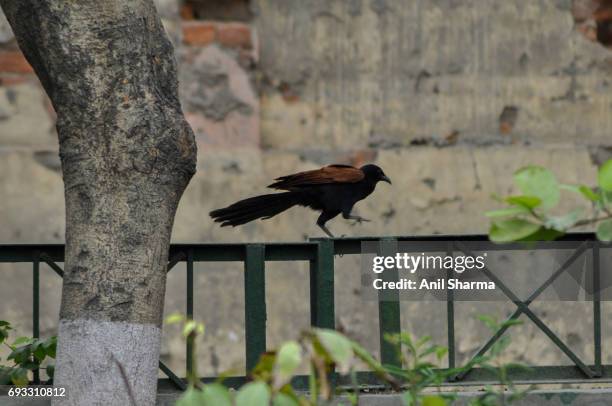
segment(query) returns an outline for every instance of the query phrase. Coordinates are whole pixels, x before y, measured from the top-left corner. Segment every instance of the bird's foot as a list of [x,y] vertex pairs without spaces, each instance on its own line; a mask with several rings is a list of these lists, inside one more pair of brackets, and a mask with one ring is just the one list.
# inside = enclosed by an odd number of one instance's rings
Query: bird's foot
[[350,216],[349,219],[354,221],[353,225],[360,224],[363,222],[370,222],[371,220],[358,216]]

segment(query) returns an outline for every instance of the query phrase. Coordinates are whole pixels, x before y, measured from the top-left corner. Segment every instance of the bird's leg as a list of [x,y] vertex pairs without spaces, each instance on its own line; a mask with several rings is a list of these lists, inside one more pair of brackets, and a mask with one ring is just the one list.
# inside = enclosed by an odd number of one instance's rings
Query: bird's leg
[[367,219],[357,215],[351,215],[350,212],[348,213],[343,213],[343,218],[350,220],[355,220],[355,224],[361,223],[364,222],[369,222],[372,220]]
[[340,213],[339,211],[335,212],[331,212],[323,211],[317,220],[316,224],[331,238],[335,238],[333,234],[329,231],[325,225],[326,222],[331,219],[338,215]]
[[324,224],[318,224],[319,227],[331,238],[335,238],[334,236]]

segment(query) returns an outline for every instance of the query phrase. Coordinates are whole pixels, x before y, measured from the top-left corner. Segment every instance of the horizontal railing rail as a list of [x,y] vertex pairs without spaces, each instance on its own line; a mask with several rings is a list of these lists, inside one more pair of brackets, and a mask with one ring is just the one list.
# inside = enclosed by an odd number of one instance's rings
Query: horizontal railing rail
[[[335,328],[334,282],[335,255],[360,255],[363,241],[378,242],[381,252],[392,252],[398,242],[488,241],[487,235],[437,235],[433,236],[360,237],[332,239],[313,239],[307,242],[291,243],[245,243],[171,244],[169,256],[168,273],[179,263],[186,263],[186,302],[185,315],[194,317],[194,264],[200,262],[240,262],[244,263],[245,325],[245,357],[247,371],[254,367],[262,353],[266,351],[266,295],[265,270],[267,261],[308,261],[310,265],[310,310],[312,327]],[[612,381],[612,365],[602,365],[602,327],[600,298],[596,294],[593,301],[593,363],[586,363],[561,340],[529,307],[544,289],[551,284],[567,264],[565,264],[526,299],[522,301],[489,271],[489,275],[517,308],[507,319],[511,321],[525,314],[573,364],[554,366],[538,366],[527,369],[510,369],[509,378],[516,382],[545,383],[587,380],[591,382]],[[40,281],[41,263],[45,264],[59,276],[63,277],[63,269],[58,263],[64,262],[64,246],[60,244],[0,244],[0,263],[32,263],[32,312],[33,336],[38,338],[40,334]],[[384,339],[385,335],[399,332],[401,328],[400,301],[389,301],[388,297],[378,302],[380,359],[385,364],[398,365],[397,351]],[[456,368],[455,302],[451,293],[447,301],[446,314],[448,354],[448,368]],[[496,381],[496,375],[487,369],[473,368],[451,378],[447,384],[482,384]],[[588,244],[596,239],[592,233],[572,233],[559,240],[566,247],[568,241],[575,242],[576,251],[590,249],[596,259],[599,254],[597,244]],[[160,380],[160,388],[171,386],[184,390],[186,381],[160,361],[160,369],[169,379]],[[380,382],[374,373],[361,372],[356,375],[360,384],[368,386],[381,386]],[[503,328],[492,335],[473,357],[485,354],[507,329]],[[236,387],[245,382],[247,377],[231,377],[224,380],[225,385]],[[186,370],[191,371],[193,366],[192,347],[186,342]],[[597,289],[600,274],[599,261],[594,261],[593,284]],[[293,380],[297,388],[307,388],[307,377],[299,376]],[[501,245],[490,249],[506,250],[521,246]],[[334,381],[340,385],[350,383],[338,375]],[[39,373],[34,371],[34,382],[40,382]],[[201,379],[208,382],[217,378],[211,377]],[[456,249],[462,250],[460,243]]]

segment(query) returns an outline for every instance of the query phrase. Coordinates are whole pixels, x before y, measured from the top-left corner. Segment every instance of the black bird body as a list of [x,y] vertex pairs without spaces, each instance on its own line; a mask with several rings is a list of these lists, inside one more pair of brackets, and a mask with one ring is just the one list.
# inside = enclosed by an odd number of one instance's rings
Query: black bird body
[[376,184],[380,181],[391,183],[389,179],[377,165],[366,165],[360,168],[344,165],[331,165],[317,170],[302,172],[278,178],[269,187],[274,189],[285,190],[285,192],[258,196],[242,200],[227,207],[210,212],[211,217],[222,226],[237,226],[260,218],[268,219],[296,205],[307,207],[321,212],[316,224],[323,229],[328,235],[333,237],[324,223],[342,213],[344,219],[352,219],[359,222],[368,220],[350,214],[354,205],[368,196],[375,190]]
[[374,191],[375,185],[364,179],[358,182],[349,184],[345,183],[327,184],[313,186],[309,186],[298,189],[293,193],[300,193],[303,197],[303,205],[317,211],[330,213],[335,213],[330,219],[341,213],[345,213],[350,214],[354,205],[359,201],[364,199]]

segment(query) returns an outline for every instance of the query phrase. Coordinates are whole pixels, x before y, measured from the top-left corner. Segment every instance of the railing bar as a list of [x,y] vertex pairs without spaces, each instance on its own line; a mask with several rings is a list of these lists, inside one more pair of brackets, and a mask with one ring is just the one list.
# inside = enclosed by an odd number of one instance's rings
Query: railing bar
[[[448,356],[448,368],[455,368],[456,363],[455,344],[454,305],[454,291],[448,287],[447,283],[447,334]],[[447,269],[447,280],[452,278],[453,269]],[[452,247],[449,251],[448,255],[453,255]]]
[[[587,249],[586,243],[582,243],[575,251],[564,263],[562,266],[531,294],[527,300],[523,303],[528,306],[570,265]],[[510,326],[504,326],[499,329],[472,358],[472,361],[477,358],[485,354],[491,347],[503,334]],[[524,312],[519,308],[505,321],[506,323],[516,319]],[[454,377],[454,379],[461,380],[469,373],[472,368],[469,368]],[[470,255],[473,253],[468,253],[466,250],[462,249],[464,253]]]
[[[523,302],[499,279],[487,268],[483,268],[483,272],[487,271],[485,274],[499,286],[502,291],[511,301],[524,303],[528,306],[530,304],[559,276],[589,247],[583,242],[555,273],[554,273]],[[465,254],[471,256],[475,255],[462,245],[458,244],[459,249]]]
[[526,315],[557,345],[557,347],[561,349],[587,376],[591,378],[595,376],[595,375],[591,369],[583,363],[577,355],[559,339],[557,335],[551,330],[529,309],[525,307],[523,310]]
[[[483,356],[491,347],[505,332],[511,326],[505,325],[498,329],[494,334],[485,344],[472,358],[470,362],[473,362],[477,358]],[[505,323],[516,319],[524,312],[519,308],[508,318],[506,319]],[[474,368],[472,367],[462,371],[453,378],[456,380],[461,380]]]
[[184,391],[187,387],[187,386],[184,381],[175,374],[174,374],[172,370],[161,361],[159,361],[159,368],[170,380],[177,388]]
[[[379,290],[378,306],[379,310],[379,337],[380,355],[382,363],[397,366],[401,366],[397,347],[385,339],[386,334],[399,334],[401,329],[401,322],[399,296],[399,291],[387,291]],[[397,250],[397,241],[394,239],[384,238],[379,241],[379,247],[380,255],[385,256],[393,256]],[[381,275],[384,281],[398,281],[398,271],[395,267],[394,269],[386,269]]]
[[[553,274],[529,296],[529,298],[523,303],[528,307],[551,283],[587,249],[586,243],[582,243],[573,253],[554,274]],[[480,349],[472,358],[472,361],[477,358],[484,355],[503,334],[508,330],[509,326],[505,326],[496,331],[494,335]],[[519,308],[508,318],[506,319],[506,323],[510,321],[518,319],[521,314],[523,314],[523,310]],[[454,378],[460,380],[464,378],[472,368],[469,368],[456,375]],[[461,248],[464,254],[473,255],[466,250]]]
[[594,357],[595,371],[598,377],[602,375],[602,353],[601,318],[601,303],[600,280],[600,258],[599,243],[595,242],[593,245],[593,290],[594,294],[593,301],[593,310],[594,342]]
[[311,326],[331,329],[335,329],[334,270],[334,241],[330,239],[318,240],[318,242],[316,258],[310,261],[310,300]]
[[[612,365],[603,365],[604,371],[604,377],[590,380],[586,380],[581,372],[574,366],[535,366],[528,368],[510,368],[507,372],[507,378],[516,385],[551,384],[578,384],[607,383],[612,382]],[[447,388],[483,386],[487,384],[499,384],[498,372],[476,367],[467,379],[461,382],[447,382],[441,385]],[[360,387],[369,389],[376,388],[385,389],[385,384],[375,372],[367,371],[358,371],[355,376]],[[241,376],[230,376],[223,379],[222,384],[227,387],[237,389],[249,381],[249,377]],[[308,390],[308,376],[298,375],[291,378],[291,384],[295,390],[304,391]],[[337,384],[340,388],[353,389],[352,377],[339,375]],[[202,383],[208,383],[219,382],[219,377],[207,376],[199,378]],[[160,379],[160,384],[167,388],[166,379]],[[445,369],[435,369],[434,372],[443,372]]]
[[167,272],[169,272],[181,261],[185,260],[187,257],[184,252],[179,252],[179,253],[174,256],[174,257],[169,260],[167,267]]
[[[514,315],[509,318],[516,318],[524,313],[565,353],[569,358],[573,360],[577,367],[576,371],[580,370],[588,376],[599,376],[604,367],[602,364],[602,341],[601,302],[599,288],[600,283],[599,252],[596,253],[596,248],[593,248],[594,271],[593,278],[594,293],[593,298],[593,307],[594,323],[593,327],[594,339],[594,364],[596,368],[588,367],[546,326],[542,320],[531,311],[528,307],[531,302],[555,280],[554,275],[536,290],[527,301],[512,300],[518,307]],[[35,281],[34,262],[33,263],[33,294],[34,292],[34,285],[38,285],[38,295],[33,295],[33,335],[35,336],[40,335],[40,261],[48,264],[58,275],[63,276],[63,270],[44,253],[38,252],[38,282]],[[19,253],[21,262],[27,262],[27,257],[31,257],[34,247],[42,249],[48,246],[40,246],[32,246],[28,249],[16,247],[24,251],[24,254]],[[452,310],[452,328],[453,342],[454,340],[454,297],[447,304],[447,318],[449,315],[449,311]],[[174,259],[185,254],[175,255],[168,265],[168,271],[183,259],[176,260],[176,262],[172,263]],[[580,245],[571,257],[577,257],[582,247]],[[449,366],[451,361],[450,354],[455,348],[451,349],[451,344],[449,341]],[[191,299],[193,307],[193,280],[192,280]],[[554,274],[560,274],[565,270],[560,268]],[[53,256],[56,260],[61,258],[58,253]],[[498,332],[500,337],[506,331],[505,329]],[[206,247],[207,253],[213,247]],[[608,370],[605,376],[612,376]],[[451,326],[451,321],[449,316],[448,325]],[[38,323],[34,323],[34,319],[38,319]],[[562,268],[569,264],[570,260]],[[280,244],[276,250],[280,249]],[[193,268],[192,270],[192,279],[193,279]],[[450,330],[448,339],[450,340]],[[34,332],[35,327],[38,331]],[[197,259],[201,261],[206,259]],[[312,267],[312,258],[310,260]],[[160,362],[160,368],[163,369]],[[195,249],[199,248],[195,245]],[[53,250],[57,249],[53,246]],[[513,292],[509,291],[513,296]]]
[[574,252],[564,263],[560,268],[556,271],[537,289],[531,294],[525,302],[528,305],[532,303],[536,298],[562,274],[575,260],[587,250],[588,246],[585,242],[577,248]]
[[47,254],[41,252],[40,256],[40,260],[41,260],[47,264],[53,271],[61,277],[63,278],[64,274],[63,269],[54,262]]
[[245,294],[245,336],[246,368],[247,372],[254,368],[258,361],[261,354],[266,351],[266,317],[265,276],[265,245],[261,244],[249,244],[246,246],[245,261],[244,288]]
[[[33,338],[40,338],[40,254],[37,250],[34,254],[33,263],[33,289],[32,293],[33,297],[33,309],[32,313],[33,321]],[[33,371],[33,380],[35,384],[40,383],[40,372],[38,368]]]
[[[333,239],[317,240],[317,246],[315,258],[310,260],[310,270],[309,274],[310,286],[310,306],[311,326],[320,328],[335,329],[334,267],[334,243]],[[333,368],[327,376],[332,387],[335,387],[337,380],[337,376]]]
[[518,298],[511,290],[504,285],[502,281],[497,278],[487,267],[483,267],[481,271],[491,279],[520,309],[524,313],[539,327],[541,331],[549,337],[557,346],[560,349],[589,377],[594,377],[593,371],[589,368],[577,357],[575,353],[560,340],[555,333],[546,326],[537,315],[536,315],[521,301]]
[[[531,311],[528,306],[524,303],[494,274],[485,266],[481,270],[484,274],[498,286],[507,297],[517,305],[540,329],[544,333],[556,344],[558,348],[562,350],[588,377],[593,377],[594,375],[593,371],[583,363],[577,355],[558,338],[556,334],[543,323],[540,318]],[[468,250],[462,248],[462,251],[467,255],[474,255]]]
[[[193,249],[189,249],[187,253],[186,283],[186,315],[188,319],[192,320],[193,318],[193,256]],[[193,341],[194,337],[188,336],[186,342],[186,370],[188,375],[192,374],[193,364]]]

